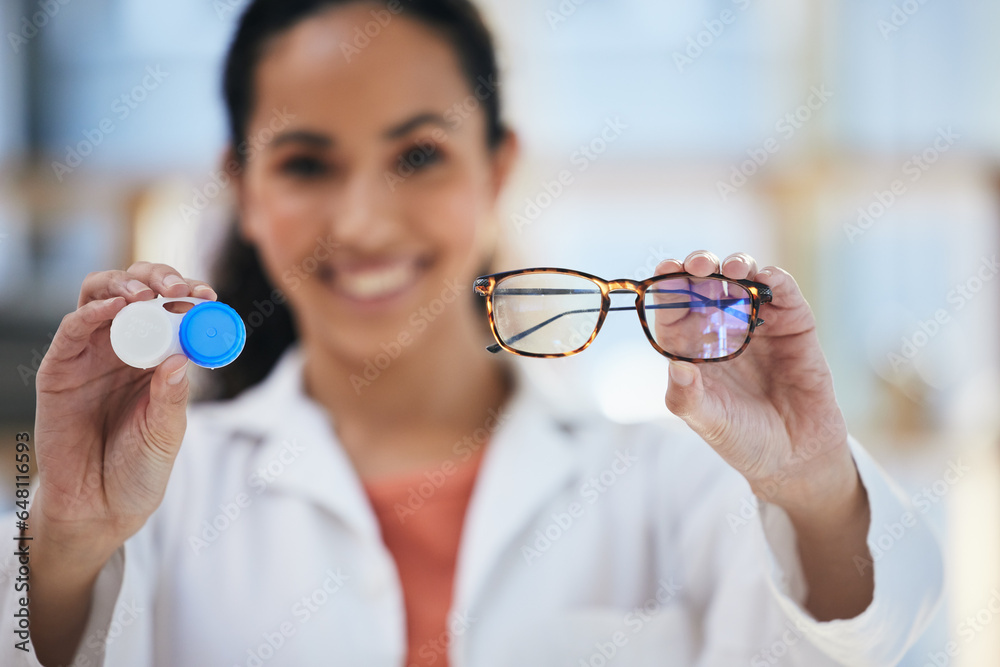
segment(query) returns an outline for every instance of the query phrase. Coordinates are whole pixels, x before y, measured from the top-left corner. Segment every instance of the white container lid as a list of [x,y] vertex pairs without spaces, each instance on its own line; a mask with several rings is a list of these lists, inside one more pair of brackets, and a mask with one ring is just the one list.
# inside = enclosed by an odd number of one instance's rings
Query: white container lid
[[145,369],[155,367],[174,354],[183,354],[178,337],[178,329],[183,315],[169,312],[163,306],[167,303],[178,300],[188,301],[188,299],[166,299],[159,297],[150,301],[133,302],[121,310],[111,323],[110,336],[112,347],[118,357],[127,364],[136,368]]

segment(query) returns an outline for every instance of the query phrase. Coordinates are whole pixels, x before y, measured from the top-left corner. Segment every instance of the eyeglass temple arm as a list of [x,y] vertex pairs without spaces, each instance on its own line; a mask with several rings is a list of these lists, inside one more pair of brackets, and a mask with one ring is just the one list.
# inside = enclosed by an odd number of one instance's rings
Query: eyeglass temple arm
[[[673,294],[683,294],[700,299],[703,305],[713,305],[748,322],[749,318],[747,314],[732,310],[733,306],[746,300],[738,297],[727,299],[712,299],[699,293],[689,290],[667,290],[653,288],[646,293]],[[594,294],[594,290],[562,288],[504,288],[495,292],[495,294],[512,295],[543,296],[581,294]],[[687,303],[665,304],[656,304],[643,306],[648,309],[679,308],[687,308],[691,302]],[[771,302],[771,293],[768,288],[764,288],[760,295],[761,302]],[[610,310],[621,310],[634,309],[634,305],[623,308],[613,308]],[[593,312],[598,309],[592,309],[588,311],[577,311],[580,312]],[[724,306],[719,304],[729,304]]]
[[[734,306],[746,301],[746,298],[736,297],[725,299],[713,299],[689,290],[664,290],[655,288],[646,292],[670,294],[684,294],[701,299],[703,305],[712,305],[748,323],[750,320],[748,314],[733,309]],[[658,309],[687,307],[690,303],[686,304],[655,304],[643,306],[647,309]],[[767,290],[767,301],[770,301],[770,290]]]

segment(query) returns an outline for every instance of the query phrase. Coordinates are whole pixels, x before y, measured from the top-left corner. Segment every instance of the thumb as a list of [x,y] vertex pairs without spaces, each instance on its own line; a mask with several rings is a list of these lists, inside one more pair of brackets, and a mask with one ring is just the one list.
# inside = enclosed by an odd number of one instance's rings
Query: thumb
[[157,447],[172,459],[179,448],[186,426],[186,410],[189,393],[189,382],[186,376],[188,364],[186,356],[178,354],[170,357],[158,367],[151,378],[149,403],[146,413],[146,422],[151,446]]
[[666,407],[674,414],[682,419],[697,432],[696,422],[701,410],[704,392],[701,373],[696,364],[671,360],[669,364],[669,384],[665,399]]

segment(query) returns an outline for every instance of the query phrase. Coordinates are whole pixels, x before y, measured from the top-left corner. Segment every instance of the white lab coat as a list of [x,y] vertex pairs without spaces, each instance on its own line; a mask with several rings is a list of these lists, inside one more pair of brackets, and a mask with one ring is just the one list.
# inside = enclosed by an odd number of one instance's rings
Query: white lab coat
[[[747,483],[684,425],[619,426],[595,415],[564,418],[537,389],[522,380],[509,405],[453,449],[459,463],[492,433],[470,503],[459,552],[449,634],[420,648],[423,658],[447,656],[454,667],[653,665],[687,667],[867,665],[894,665],[926,625],[942,594],[940,546],[922,521],[909,526],[875,562],[875,601],[855,619],[816,623],[802,607],[806,592],[788,517],[776,506],[755,504]],[[185,439],[160,509],[103,567],[76,665],[143,667],[402,666],[407,653],[402,588],[365,493],[324,412],[302,392],[300,353],[287,352],[267,380],[231,402],[193,406]],[[871,504],[871,543],[913,509],[863,449],[852,441],[854,455]],[[17,596],[9,579],[0,592],[2,665],[38,665],[33,653],[13,649],[11,626]],[[410,510],[446,476],[444,466],[414,490]],[[18,565],[10,554],[2,566],[12,581]]]

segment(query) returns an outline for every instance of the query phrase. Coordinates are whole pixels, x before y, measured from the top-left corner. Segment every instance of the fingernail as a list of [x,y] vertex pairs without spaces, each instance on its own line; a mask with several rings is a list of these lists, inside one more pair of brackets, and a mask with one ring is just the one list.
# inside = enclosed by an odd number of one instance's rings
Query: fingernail
[[206,285],[199,285],[195,288],[194,292],[209,296],[213,299],[217,299],[217,293],[210,287]]
[[671,361],[669,369],[670,380],[680,386],[687,386],[691,385],[694,379],[694,369],[689,365]]
[[167,276],[163,280],[163,284],[168,287],[172,287],[176,285],[183,284],[185,281],[178,276],[172,274]]
[[137,295],[143,292],[143,291],[150,290],[150,288],[141,282],[133,279],[126,284],[126,288],[130,294]]
[[180,383],[185,377],[188,364],[185,362],[181,367],[173,372],[167,377],[166,381],[168,385],[176,385]]

